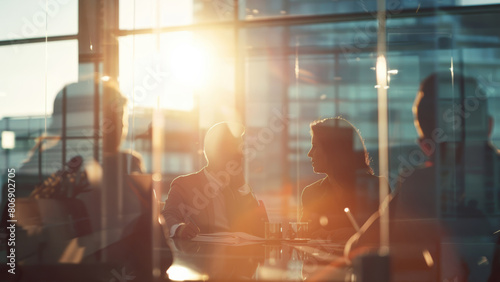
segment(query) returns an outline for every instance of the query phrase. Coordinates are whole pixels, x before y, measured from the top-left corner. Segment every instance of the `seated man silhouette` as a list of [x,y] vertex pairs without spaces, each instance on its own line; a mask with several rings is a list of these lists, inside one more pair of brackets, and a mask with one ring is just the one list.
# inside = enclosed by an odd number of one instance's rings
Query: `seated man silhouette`
[[263,207],[256,199],[249,185],[245,182],[243,166],[243,156],[242,149],[244,129],[242,124],[225,122],[216,124],[210,128],[206,134],[204,144],[204,152],[207,162],[207,166],[195,173],[178,177],[172,181],[164,209],[162,213],[165,219],[165,223],[171,237],[190,239],[194,237],[199,233],[208,233],[228,231],[234,232],[239,231],[261,236],[264,232],[264,223],[268,219]]

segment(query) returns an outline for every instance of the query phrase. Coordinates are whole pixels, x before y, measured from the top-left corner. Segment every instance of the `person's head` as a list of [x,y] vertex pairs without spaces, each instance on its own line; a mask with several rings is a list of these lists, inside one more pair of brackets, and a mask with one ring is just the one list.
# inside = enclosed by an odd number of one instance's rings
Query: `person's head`
[[[355,126],[345,119],[340,117],[336,117],[319,120],[312,122],[310,126],[312,139],[312,145],[308,155],[311,159],[314,171],[317,173],[327,173],[344,172],[348,170],[353,173],[359,170],[372,174],[373,172],[370,166],[370,159],[362,138],[359,132]],[[360,152],[356,152],[355,148],[357,143]]]
[[486,95],[474,78],[466,77],[456,73],[452,75],[450,71],[444,72],[434,73],[425,78],[421,83],[413,105],[414,123],[416,129],[419,137],[419,143],[423,151],[429,156],[433,155],[437,144],[444,142],[461,142],[463,132],[469,140],[473,138],[487,140],[491,129],[492,122],[491,118],[488,114],[487,101]]
[[224,170],[229,162],[236,162],[241,166],[243,159],[242,147],[243,141],[242,135],[243,136],[245,129],[242,124],[233,122],[222,122],[214,125],[207,131],[204,142],[204,153],[209,167],[214,170]]
[[[69,84],[63,87],[55,97],[51,124],[48,130],[49,134],[59,136],[62,134],[63,120],[65,121],[66,136],[79,135],[83,129],[88,130],[93,130],[94,126],[95,110],[94,106],[95,92],[94,80],[84,80],[78,82]],[[100,94],[101,110],[99,115],[102,120],[100,127],[101,134],[93,133],[98,135],[103,136],[106,141],[103,145],[104,152],[116,152],[118,149],[123,138],[126,136],[128,128],[127,99],[119,90],[117,86],[113,85],[104,85]]]

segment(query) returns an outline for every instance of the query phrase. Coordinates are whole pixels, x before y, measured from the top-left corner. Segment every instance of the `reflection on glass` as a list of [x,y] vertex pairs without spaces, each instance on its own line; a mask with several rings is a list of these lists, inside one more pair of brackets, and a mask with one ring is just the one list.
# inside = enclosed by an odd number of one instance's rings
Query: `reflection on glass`
[[[107,225],[121,228],[135,216],[123,213],[140,207],[131,192],[116,187],[127,187],[127,174],[144,164],[142,171],[154,172],[158,202],[165,202],[169,186],[175,177],[196,171],[205,165],[203,151],[205,131],[217,122],[240,119],[247,129],[241,150],[245,157],[245,178],[265,205],[270,221],[289,229],[288,222],[296,222],[303,188],[321,178],[314,174],[307,153],[311,146],[310,121],[341,115],[359,128],[371,158],[375,175],[379,175],[378,154],[387,148],[390,163],[387,180],[396,196],[390,204],[392,216],[400,221],[391,226],[391,253],[396,263],[391,274],[394,279],[499,281],[500,247],[499,243],[500,161],[494,145],[500,144],[500,111],[498,34],[500,1],[486,0],[420,0],[381,1],[387,5],[387,40],[379,40],[376,1],[328,0],[192,0],[129,0],[97,2],[93,1],[29,0],[20,2],[4,1],[0,4],[0,56],[3,64],[0,68],[0,185],[6,184],[8,167],[30,171],[33,177],[18,174],[17,183],[39,188],[31,199],[23,186],[15,199],[20,217],[35,219],[16,230],[20,246],[16,255],[32,255],[33,261],[72,263],[79,273],[91,273],[83,261],[105,268],[106,253],[97,250],[120,236],[133,234],[123,245],[151,251],[145,240],[138,240],[149,228],[89,235],[89,219],[92,232]],[[181,241],[159,248],[166,257],[177,261],[167,273],[172,280],[207,279],[343,280],[351,277],[354,257],[377,258],[365,251],[377,246],[378,219],[364,231],[365,216],[360,217],[356,205],[339,205],[341,219],[352,234],[360,227],[349,260],[344,260],[342,242],[326,235],[324,240],[263,242],[234,246]],[[110,102],[95,98],[101,88],[97,83],[84,91],[89,97],[81,98],[83,88],[68,87],[66,103],[55,94],[69,83],[90,78],[106,84],[117,83],[130,102],[122,118],[117,119],[126,129],[117,134],[126,138],[110,147],[134,163],[122,162],[109,153],[110,143],[104,141]],[[422,82],[431,74],[444,72],[445,79],[431,87],[439,97],[419,110],[431,116],[437,131],[425,133],[417,126],[412,108],[416,97]],[[161,265],[124,254],[122,245],[108,252],[130,264],[103,271],[101,281],[136,276],[128,266],[143,263],[145,273],[165,274],[169,261]],[[378,177],[357,177],[350,186],[360,200],[377,199]],[[52,187],[67,187],[65,195],[85,184],[98,188],[105,178],[106,201],[93,198],[97,192],[77,193],[75,199],[54,199]],[[78,152],[83,154],[85,175],[72,184],[59,185],[59,172],[74,178],[81,174],[69,171]],[[327,228],[339,222],[334,218],[320,214],[308,228]],[[100,225],[99,209],[87,209],[88,216],[81,212],[81,199],[87,205],[107,208],[107,224]],[[387,133],[378,133],[378,112],[387,111]],[[387,89],[387,103],[377,106],[377,91]],[[119,44],[118,59],[106,52],[116,38]],[[386,57],[377,59],[377,44],[387,45]],[[358,156],[364,148],[358,143],[348,150]],[[161,126],[152,125],[153,111],[163,121]],[[348,160],[339,153],[331,156],[345,166]],[[348,206],[357,224],[351,224],[344,208]],[[143,162],[124,152],[139,151]],[[65,224],[44,226],[48,218]],[[33,257],[36,246],[40,246],[42,258]],[[25,240],[28,232],[38,240]],[[335,197],[324,205],[334,206]],[[387,135],[387,145],[378,141]],[[57,273],[34,266],[41,272]],[[158,208],[151,204],[144,211]],[[66,120],[61,108],[66,105]],[[462,83],[460,76],[471,78]],[[143,175],[150,183],[152,175]]]

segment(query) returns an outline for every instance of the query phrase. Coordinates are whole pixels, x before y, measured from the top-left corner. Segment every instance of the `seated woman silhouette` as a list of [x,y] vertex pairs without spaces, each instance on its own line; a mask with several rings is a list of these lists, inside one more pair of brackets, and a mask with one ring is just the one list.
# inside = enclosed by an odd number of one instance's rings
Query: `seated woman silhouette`
[[336,117],[315,121],[311,125],[312,146],[308,154],[311,159],[314,172],[318,174],[326,174],[326,177],[311,184],[302,191],[302,214],[301,221],[309,222],[309,230],[313,238],[326,238],[338,241],[345,241],[356,232],[356,228],[349,219],[345,211],[347,207],[359,226],[378,208],[378,177],[374,176],[373,171],[370,166],[369,157],[362,138],[358,130],[348,121],[340,117]]

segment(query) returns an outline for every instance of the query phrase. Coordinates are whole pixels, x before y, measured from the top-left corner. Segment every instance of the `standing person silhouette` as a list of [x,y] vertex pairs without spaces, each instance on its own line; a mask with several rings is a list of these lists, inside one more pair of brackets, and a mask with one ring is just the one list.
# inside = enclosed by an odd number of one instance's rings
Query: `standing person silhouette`
[[[311,125],[312,146],[308,154],[311,159],[314,172],[320,174],[326,174],[326,177],[305,187],[302,193],[302,214],[301,221],[308,222],[312,237],[327,238],[337,241],[344,241],[357,231],[346,214],[347,207],[360,226],[378,207],[378,180],[370,166],[369,156],[359,131],[348,121],[340,117],[336,117],[315,121]],[[355,151],[357,146],[360,152]]]

